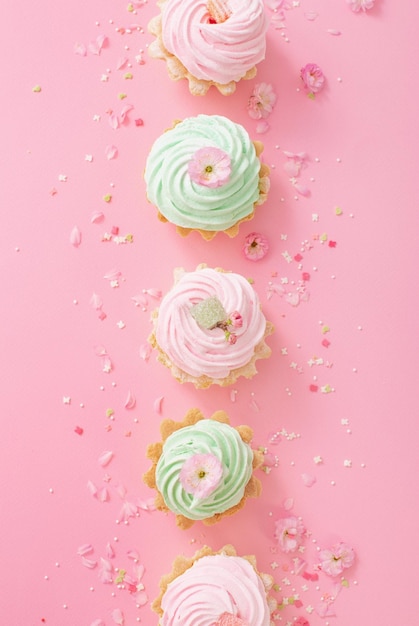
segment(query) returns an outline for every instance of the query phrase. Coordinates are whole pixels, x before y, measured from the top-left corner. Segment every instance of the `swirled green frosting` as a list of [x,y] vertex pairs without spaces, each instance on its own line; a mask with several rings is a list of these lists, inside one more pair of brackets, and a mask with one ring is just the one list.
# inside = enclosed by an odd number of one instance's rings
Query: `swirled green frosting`
[[[148,199],[168,221],[180,227],[213,231],[218,231],[227,229],[253,212],[255,203],[259,198],[259,176],[260,162],[249,136],[244,127],[222,116],[200,114],[182,121],[159,137],[153,145],[147,160],[145,172]],[[195,183],[188,174],[188,163],[199,148],[217,147],[230,156],[232,170],[228,182],[217,188],[206,187]]]
[[[223,512],[239,503],[243,496],[245,488],[252,475],[253,452],[249,445],[243,442],[238,432],[232,426],[209,419],[205,419],[176,431],[168,437],[164,444],[162,453],[156,468],[156,484],[168,508],[175,513],[193,520],[202,520]],[[180,472],[185,461],[191,456],[196,454],[212,454],[219,459],[223,467],[223,476],[216,489],[205,499],[197,501],[193,495],[185,491],[179,479]]]

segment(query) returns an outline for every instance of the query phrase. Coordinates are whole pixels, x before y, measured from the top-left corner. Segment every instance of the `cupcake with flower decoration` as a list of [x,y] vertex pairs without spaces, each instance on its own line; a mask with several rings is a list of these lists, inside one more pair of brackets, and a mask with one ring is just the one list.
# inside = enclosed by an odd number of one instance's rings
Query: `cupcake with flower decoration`
[[159,0],[157,3],[162,12],[150,21],[148,28],[155,39],[149,46],[149,53],[152,57],[165,60],[170,78],[174,80],[187,79],[191,95],[205,95],[210,87],[214,86],[224,95],[232,94],[240,80],[253,78],[256,74],[256,65],[265,58],[268,22],[263,0]]
[[159,614],[159,626],[174,626],[178,624],[185,626],[207,625],[212,626],[270,626],[273,612],[277,607],[277,601],[268,594],[274,583],[272,575],[261,573],[257,568],[255,555],[239,556],[232,545],[226,545],[216,553],[209,546],[204,546],[191,559],[180,555],[174,560],[171,572],[160,579],[160,596],[152,603],[152,609]]
[[247,497],[259,497],[261,490],[261,483],[254,475],[254,470],[263,464],[263,452],[250,448],[253,432],[250,427],[242,425],[235,428],[230,425],[228,415],[223,411],[218,411],[206,420],[199,409],[190,409],[182,422],[165,419],[160,426],[162,441],[148,446],[147,456],[152,462],[152,466],[144,476],[144,482],[151,488],[157,491],[156,508],[166,512],[170,511],[175,514],[177,525],[183,529],[189,528],[196,521],[202,521],[208,525],[214,524],[227,515],[233,515],[244,506]]
[[264,316],[257,293],[247,279],[238,274],[200,265],[195,271],[187,272],[182,268],[175,269],[175,284],[163,298],[158,309],[152,313],[153,331],[148,340],[158,353],[157,359],[169,369],[174,377],[181,383],[190,382],[197,388],[207,388],[213,384],[224,386],[232,385],[240,377],[251,378],[257,373],[256,360],[270,357],[271,350],[264,339],[274,331],[273,325]]
[[155,141],[147,158],[144,175],[148,200],[157,208],[158,216],[162,221],[174,224],[179,234],[186,236],[192,231],[198,231],[204,239],[210,240],[221,230],[231,237],[237,236],[240,223],[253,218],[256,207],[266,201],[270,183],[268,166],[260,161],[264,145],[258,141],[252,142],[245,128],[223,116],[202,114],[177,122]]

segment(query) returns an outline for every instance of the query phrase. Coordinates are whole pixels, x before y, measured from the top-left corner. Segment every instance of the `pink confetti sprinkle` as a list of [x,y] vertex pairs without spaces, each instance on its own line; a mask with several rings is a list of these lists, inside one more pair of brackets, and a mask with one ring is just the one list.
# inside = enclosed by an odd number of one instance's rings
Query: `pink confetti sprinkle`
[[341,35],[341,31],[336,29],[328,28],[327,31],[330,35],[335,36],[339,36]]
[[303,272],[302,275],[302,279],[305,281],[309,281],[310,279],[310,274],[307,272]]
[[300,262],[303,258],[303,256],[299,253],[298,253],[294,256],[294,260],[297,262]]
[[330,343],[330,341],[326,339],[323,339],[321,343],[325,348],[329,347]]
[[74,432],[79,435],[83,435],[84,431],[82,427],[78,426],[77,425],[74,429]]
[[140,127],[144,125],[144,121],[140,118],[136,118],[138,119],[135,119],[135,125],[138,127]]
[[329,240],[331,241],[328,242],[328,246],[332,248],[335,248],[337,244],[336,241]]
[[317,392],[318,390],[318,385],[312,384],[310,384],[309,389],[312,392]]
[[98,461],[98,462],[102,467],[106,467],[109,464],[115,454],[111,451],[105,451],[99,456]]
[[74,226],[70,234],[70,242],[74,247],[78,247],[81,243],[81,233],[78,227]]

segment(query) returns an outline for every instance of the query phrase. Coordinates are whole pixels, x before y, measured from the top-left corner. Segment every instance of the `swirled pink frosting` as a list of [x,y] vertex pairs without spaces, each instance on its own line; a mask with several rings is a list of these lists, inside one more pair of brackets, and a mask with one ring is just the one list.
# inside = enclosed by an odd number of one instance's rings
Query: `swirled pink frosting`
[[228,613],[238,618],[250,626],[270,626],[270,613],[266,598],[266,594],[262,581],[250,563],[245,558],[220,554],[202,557],[190,568],[170,583],[162,599],[163,615],[161,619],[161,626],[197,626],[214,626],[223,613]]
[[167,0],[162,10],[162,35],[164,45],[169,52],[178,58],[188,71],[198,79],[212,81],[222,84],[240,80],[248,71],[265,58],[266,44],[266,33],[268,22],[262,0],[229,0],[228,4],[232,14],[226,21],[214,24],[208,22],[209,15],[206,0]]
[[[238,274],[218,271],[211,268],[203,268],[192,272],[184,273],[162,301],[159,308],[155,331],[156,341],[160,348],[178,368],[197,378],[203,375],[216,379],[226,378],[231,371],[247,364],[253,356],[255,348],[264,337],[266,328],[266,320],[262,312],[257,294],[246,278]],[[206,329],[201,327],[194,318],[191,312],[193,305],[214,296],[219,300],[228,315],[238,310],[243,321],[241,328],[235,328],[236,342],[233,346],[226,339],[224,332],[221,328]]]

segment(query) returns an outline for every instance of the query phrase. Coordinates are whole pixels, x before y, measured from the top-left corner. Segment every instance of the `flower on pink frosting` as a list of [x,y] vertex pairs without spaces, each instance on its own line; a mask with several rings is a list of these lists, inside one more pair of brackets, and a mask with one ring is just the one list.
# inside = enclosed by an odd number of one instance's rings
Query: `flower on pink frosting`
[[365,11],[369,9],[373,8],[375,0],[346,0],[350,7],[352,11],[357,12],[361,11],[359,10]]
[[339,575],[346,569],[352,566],[355,560],[355,553],[352,547],[343,542],[341,542],[330,549],[325,549],[319,552],[320,562],[320,569],[325,573],[333,577]]
[[216,622],[214,622],[213,626],[249,626],[248,622],[235,615],[230,613],[225,612],[221,614]]
[[230,314],[229,319],[230,323],[232,327],[238,328],[242,327],[243,323],[243,319],[241,314],[237,311],[234,311]]
[[271,84],[264,83],[260,83],[255,86],[251,95],[248,101],[247,108],[249,116],[254,119],[267,118],[272,111],[276,101],[276,95]]
[[197,150],[189,162],[188,167],[188,172],[191,178],[195,183],[212,188],[220,187],[227,182],[231,173],[231,163],[229,155],[220,149],[208,146]]
[[255,261],[262,259],[267,253],[269,248],[269,244],[267,238],[259,233],[253,232],[246,236],[244,245],[243,250],[245,257],[250,260]]
[[189,457],[182,466],[179,477],[182,486],[187,493],[193,494],[195,499],[201,500],[207,498],[217,487],[222,479],[223,471],[222,463],[215,455],[209,454],[196,454]]
[[279,546],[283,552],[287,553],[296,551],[302,543],[304,537],[305,529],[301,520],[295,516],[291,516],[289,517],[281,518],[275,522],[275,538],[278,540]]
[[300,75],[303,82],[304,86],[308,93],[308,97],[314,98],[314,95],[320,91],[324,87],[325,78],[323,72],[319,66],[312,63],[310,63],[301,68]]

